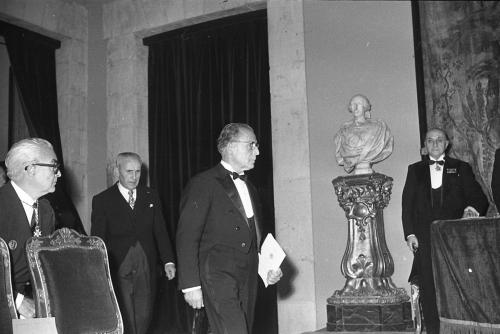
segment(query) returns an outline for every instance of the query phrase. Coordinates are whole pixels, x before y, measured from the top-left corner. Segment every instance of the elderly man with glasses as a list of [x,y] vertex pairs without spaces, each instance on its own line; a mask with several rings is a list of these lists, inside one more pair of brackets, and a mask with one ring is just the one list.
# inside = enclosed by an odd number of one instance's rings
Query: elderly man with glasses
[[0,237],[4,239],[10,249],[13,272],[13,284],[17,309],[21,317],[34,317],[35,312],[30,283],[29,269],[25,253],[25,244],[28,238],[50,235],[54,231],[55,225],[55,214],[47,199],[39,199],[45,194],[54,192],[57,180],[61,175],[57,158],[52,146],[48,141],[38,138],[27,138],[19,141],[13,145],[6,155],[5,163],[10,181],[4,186],[0,188]]
[[[230,123],[223,128],[217,141],[217,147],[222,159],[216,166],[193,177],[189,182],[181,198],[181,213],[176,237],[179,275],[179,285],[188,304],[195,309],[205,307],[212,333],[217,334],[229,333],[234,334],[251,334],[257,293],[258,275],[258,251],[261,241],[261,225],[260,204],[257,197],[257,191],[246,177],[244,172],[253,168],[260,149],[253,130],[249,125],[240,123]],[[282,271],[269,271],[267,277],[268,284],[275,284],[282,277]]]

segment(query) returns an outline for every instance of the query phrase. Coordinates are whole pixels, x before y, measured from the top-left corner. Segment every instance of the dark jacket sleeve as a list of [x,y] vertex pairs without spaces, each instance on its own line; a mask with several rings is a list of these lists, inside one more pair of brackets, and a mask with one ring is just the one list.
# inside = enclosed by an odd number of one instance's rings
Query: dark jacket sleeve
[[178,260],[179,288],[184,289],[201,285],[199,270],[199,261],[198,254],[203,231],[210,208],[211,202],[211,193],[209,185],[199,177],[195,177],[188,184],[181,197],[180,206],[180,215],[176,237],[176,244]]
[[102,200],[100,200],[98,196],[94,196],[92,200],[91,223],[91,235],[100,237],[102,239],[106,242],[106,219],[105,212],[103,206]]
[[489,203],[480,185],[476,180],[471,166],[467,163],[463,162],[461,170],[463,182],[464,191],[466,199],[465,206],[471,206],[475,208],[481,216],[485,215],[487,211]]
[[411,234],[415,234],[414,227],[414,208],[416,196],[415,197],[416,186],[416,182],[415,167],[411,164],[408,168],[407,175],[402,195],[402,221],[404,234],[404,238],[406,241],[406,237]]
[[159,197],[156,191],[151,190],[154,204],[156,208],[155,211],[153,227],[156,246],[161,260],[163,264],[171,262],[175,262],[175,258],[173,250],[172,243],[170,236],[166,228],[166,226]]

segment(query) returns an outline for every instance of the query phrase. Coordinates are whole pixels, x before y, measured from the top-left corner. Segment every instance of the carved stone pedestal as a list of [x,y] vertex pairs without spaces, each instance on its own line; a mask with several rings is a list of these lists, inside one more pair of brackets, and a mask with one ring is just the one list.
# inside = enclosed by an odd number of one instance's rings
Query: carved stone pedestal
[[348,237],[346,249],[342,259],[341,272],[347,278],[343,289],[335,291],[333,295],[327,299],[327,330],[332,331],[404,331],[413,327],[409,297],[404,289],[396,287],[392,281],[391,277],[394,272],[394,263],[386,244],[384,227],[383,210],[389,203],[392,187],[392,178],[378,173],[338,177],[332,181],[340,206],[344,209],[348,224]]

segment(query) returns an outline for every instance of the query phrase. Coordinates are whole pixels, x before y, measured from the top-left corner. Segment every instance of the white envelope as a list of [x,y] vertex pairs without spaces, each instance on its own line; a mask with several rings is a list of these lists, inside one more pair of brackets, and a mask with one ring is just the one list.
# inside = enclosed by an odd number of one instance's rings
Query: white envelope
[[258,272],[263,282],[266,287],[268,286],[267,277],[269,270],[277,270],[286,256],[286,254],[278,243],[273,236],[269,233],[266,237],[261,247],[261,251],[259,254],[259,261]]

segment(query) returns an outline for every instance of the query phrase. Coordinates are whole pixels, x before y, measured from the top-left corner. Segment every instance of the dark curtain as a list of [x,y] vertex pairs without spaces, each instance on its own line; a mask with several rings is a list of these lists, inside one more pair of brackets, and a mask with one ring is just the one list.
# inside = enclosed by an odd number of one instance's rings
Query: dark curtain
[[500,218],[479,218],[476,219],[436,221],[431,226],[431,241],[432,259],[437,303],[440,320],[440,334],[489,334],[500,333],[500,314],[499,310],[500,294]]
[[[262,10],[209,22],[146,38],[143,43],[149,47],[148,71],[150,179],[152,184],[160,193],[170,236],[174,239],[179,212],[179,198],[186,183],[191,176],[218,163],[221,158],[216,147],[216,140],[223,126],[230,122],[244,122],[252,126],[260,143],[260,153],[255,168],[249,172],[249,177],[257,187],[265,208],[265,232],[274,232],[274,220],[269,79],[267,24],[266,10]],[[185,330],[190,324],[191,312],[174,284],[164,284],[166,292],[162,299],[168,306],[166,311],[165,322],[170,329]],[[260,288],[254,333],[277,333],[276,287],[265,288]]]
[[[62,175],[59,179],[54,193],[46,195],[55,211],[57,220],[57,228],[68,227],[76,230],[81,233],[85,233],[83,226],[75,207],[67,193],[58,120],[55,50],[60,47],[60,42],[47,37],[7,23],[0,21],[0,34],[4,37],[15,82],[18,89],[18,100],[21,106],[30,136],[44,138],[52,144],[61,166]],[[10,103],[11,115],[15,107]],[[9,135],[10,140],[18,140],[23,138],[13,138]],[[10,141],[9,146],[14,143]]]

